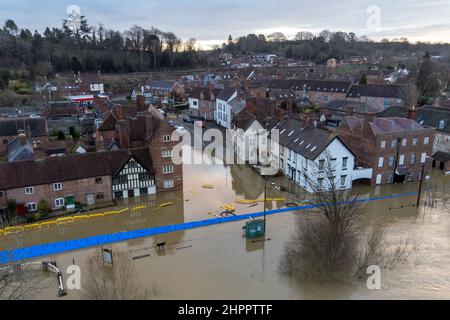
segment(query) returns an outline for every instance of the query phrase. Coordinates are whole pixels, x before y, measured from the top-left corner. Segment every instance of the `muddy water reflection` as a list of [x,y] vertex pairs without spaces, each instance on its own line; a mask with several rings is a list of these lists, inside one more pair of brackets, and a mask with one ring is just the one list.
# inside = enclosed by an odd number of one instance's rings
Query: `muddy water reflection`
[[[420,246],[406,264],[382,273],[382,291],[369,291],[364,283],[344,284],[305,284],[293,283],[279,274],[278,267],[282,250],[291,237],[296,217],[307,212],[281,214],[268,217],[268,242],[253,242],[242,238],[242,222],[233,223],[133,240],[108,246],[116,253],[129,252],[134,258],[139,279],[143,286],[150,289],[158,287],[158,299],[354,299],[385,298],[389,299],[450,298],[450,215],[449,206],[450,178],[435,170],[431,179],[424,184],[423,200],[427,203],[419,209],[410,206],[417,200],[412,196],[368,203],[361,232],[376,225],[387,227],[388,241],[394,244],[406,237]],[[127,200],[133,203],[146,202],[150,207],[141,211],[96,221],[25,234],[20,237],[21,246],[137,229],[211,218],[223,204],[235,203],[236,199],[255,199],[263,196],[263,180],[252,170],[244,166],[218,166],[185,166],[184,192],[159,194],[155,197]],[[359,186],[352,190],[366,197],[371,197],[417,191],[418,183],[376,187]],[[83,268],[87,260],[98,248],[71,252],[48,258],[57,260],[63,270],[74,261]],[[269,196],[284,197],[289,201],[299,201],[309,198],[282,178],[275,178],[276,183],[285,185],[293,193],[284,193],[269,187]],[[238,214],[263,210],[261,202],[255,207],[236,205]],[[158,253],[153,246],[160,242],[167,242],[166,251]],[[56,298],[56,290],[48,290],[37,298]],[[156,205],[173,200],[174,206],[155,210]],[[66,299],[79,299],[79,293],[71,290]],[[202,189],[202,184],[213,184],[215,189]],[[269,203],[270,207],[281,206],[285,203]]]

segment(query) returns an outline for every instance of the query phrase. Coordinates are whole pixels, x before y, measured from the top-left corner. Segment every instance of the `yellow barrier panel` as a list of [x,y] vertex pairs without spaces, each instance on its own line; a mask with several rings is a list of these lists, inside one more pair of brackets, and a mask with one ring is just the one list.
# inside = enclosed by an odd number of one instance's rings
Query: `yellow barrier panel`
[[168,202],[170,203],[165,203],[158,206],[161,208],[169,206],[173,204],[172,202]]
[[5,233],[3,229],[0,229],[0,235],[4,235]]
[[123,209],[117,212],[119,213],[117,214],[121,214],[129,210],[127,209]]
[[114,216],[118,214],[118,211],[110,211],[112,212],[108,212],[104,213],[104,215],[105,217],[110,216]]
[[56,220],[56,222],[58,225],[70,223],[73,223],[74,221],[73,217],[66,217],[64,218],[60,218]]
[[88,218],[88,216],[86,215],[78,215],[80,216],[75,216],[73,217],[74,221],[74,222],[87,220]]
[[140,207],[136,207],[131,210],[133,211],[138,211],[146,208],[146,206],[138,206]]
[[23,226],[23,230],[26,231],[30,231],[40,229],[40,227],[41,227],[39,223],[35,224],[27,225]]
[[3,230],[5,230],[5,234],[17,233],[23,231],[23,227],[21,226],[16,226],[14,227],[8,227]]
[[40,222],[40,226],[41,228],[46,227],[48,228],[52,226],[56,226],[57,225],[56,221],[50,221],[41,223]]
[[104,217],[104,214],[102,213],[98,213],[100,214],[92,214],[87,217],[90,219],[94,219]]

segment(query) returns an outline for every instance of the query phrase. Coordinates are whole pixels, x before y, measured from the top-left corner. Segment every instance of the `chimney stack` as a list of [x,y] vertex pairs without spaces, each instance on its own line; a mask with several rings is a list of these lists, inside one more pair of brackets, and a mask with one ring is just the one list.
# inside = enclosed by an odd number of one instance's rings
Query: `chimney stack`
[[130,142],[130,138],[129,125],[128,121],[124,120],[120,120],[117,125],[118,129],[119,137],[120,148],[123,149],[129,149],[131,144]]
[[346,116],[353,116],[354,114],[354,108],[349,106],[347,106],[346,109]]
[[144,111],[145,109],[145,99],[144,95],[140,94],[136,96],[136,102],[137,110],[140,111]]
[[43,149],[40,141],[33,141],[33,147],[34,159],[37,160],[42,160],[44,158]]
[[23,130],[19,130],[18,133],[19,142],[22,146],[26,144],[27,137],[25,131]]
[[414,121],[417,119],[417,108],[413,105],[409,110],[408,108],[408,113],[407,118],[411,120],[415,120]]

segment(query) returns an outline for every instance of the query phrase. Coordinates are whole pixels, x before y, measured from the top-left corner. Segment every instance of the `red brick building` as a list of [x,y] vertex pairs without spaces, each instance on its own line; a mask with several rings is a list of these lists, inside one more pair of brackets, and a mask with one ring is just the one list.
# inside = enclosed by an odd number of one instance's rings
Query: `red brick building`
[[104,202],[109,202],[116,198],[124,198],[146,194],[152,194],[156,193],[155,184],[155,175],[150,151],[147,147],[138,149],[91,153],[48,158],[38,161],[22,161],[0,164],[0,209],[5,209],[8,199],[16,201],[17,205],[25,205],[29,212],[36,212],[39,201],[46,200],[54,210],[63,209],[70,202],[79,202],[83,205],[93,205]]
[[428,157],[431,157],[435,135],[435,130],[423,127],[413,120],[402,118],[376,118],[371,121],[353,116],[346,116],[338,129],[339,135],[342,139],[356,155],[358,164],[373,168],[372,184],[390,184],[396,182],[400,182],[418,180],[421,178],[421,170],[423,165],[429,168],[431,164]]

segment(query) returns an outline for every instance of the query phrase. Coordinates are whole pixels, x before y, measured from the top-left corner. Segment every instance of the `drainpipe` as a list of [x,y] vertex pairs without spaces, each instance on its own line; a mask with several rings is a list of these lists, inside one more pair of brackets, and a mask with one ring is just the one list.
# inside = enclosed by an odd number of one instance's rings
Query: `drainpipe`
[[399,158],[400,148],[401,142],[401,138],[398,138],[397,141],[397,152],[396,156],[395,163],[394,171],[392,184],[395,184],[395,177],[398,166]]

